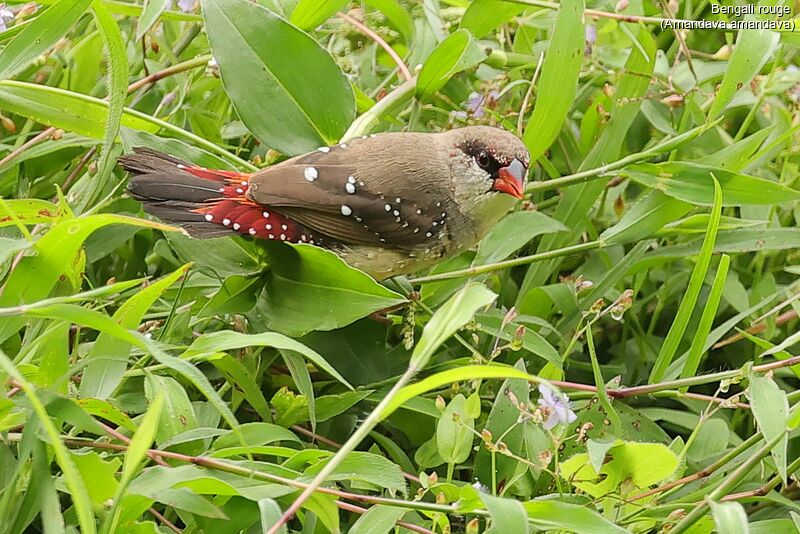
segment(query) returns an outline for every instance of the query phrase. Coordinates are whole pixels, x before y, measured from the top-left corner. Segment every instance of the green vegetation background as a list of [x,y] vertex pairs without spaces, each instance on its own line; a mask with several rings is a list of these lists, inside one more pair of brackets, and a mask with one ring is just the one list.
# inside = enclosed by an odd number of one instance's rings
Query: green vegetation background
[[[800,38],[794,32],[661,30],[663,20],[712,18],[709,1],[509,0],[179,0],[48,0],[0,6],[0,532],[214,532],[604,532],[798,532],[798,468],[799,300],[798,118]],[[135,146],[148,146],[209,167],[251,171],[291,155],[384,130],[434,131],[469,124],[492,124],[520,134],[533,156],[527,198],[474,249],[425,272],[379,284],[319,248],[258,244],[240,237],[197,242],[143,215],[139,204],[124,195],[126,179],[115,159]],[[366,317],[389,307],[388,324]]]

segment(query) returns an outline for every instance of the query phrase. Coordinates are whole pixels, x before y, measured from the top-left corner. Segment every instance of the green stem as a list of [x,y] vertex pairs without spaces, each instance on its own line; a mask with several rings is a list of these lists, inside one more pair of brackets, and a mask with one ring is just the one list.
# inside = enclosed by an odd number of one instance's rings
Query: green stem
[[342,137],[340,141],[345,142],[369,133],[376,123],[387,113],[396,106],[402,105],[408,100],[410,100],[415,90],[417,77],[414,76],[396,88],[363,114],[354,120]]
[[606,244],[599,240],[569,246],[540,253],[474,267],[432,275],[409,279],[408,282],[412,284],[416,284],[468,277],[545,260],[566,256],[573,253],[586,251],[603,248]]
[[694,128],[674,137],[670,137],[647,149],[637,153],[629,155],[619,160],[596,168],[583,171],[566,176],[541,182],[532,182],[526,187],[526,192],[530,193],[538,191],[544,191],[581,184],[595,179],[604,178],[606,173],[625,167],[629,165],[673,150],[691,141],[721,121],[719,119],[712,122]]
[[686,531],[705,514],[709,506],[709,501],[718,501],[723,497],[731,490],[736,487],[759,462],[770,453],[771,449],[781,441],[785,435],[785,431],[773,437],[764,445],[760,448],[729,475],[709,494],[705,500],[697,504],[694,509],[690,512],[670,530],[670,534],[680,534]]
[[[639,386],[617,389],[608,391],[609,395],[616,398],[622,398],[645,395],[664,390],[679,389],[692,386],[725,380],[736,379],[743,379],[747,374],[746,370],[741,369],[731,370],[703,375]],[[800,364],[800,356],[796,356],[783,360],[777,361],[752,367],[752,372],[764,372],[779,368]]]

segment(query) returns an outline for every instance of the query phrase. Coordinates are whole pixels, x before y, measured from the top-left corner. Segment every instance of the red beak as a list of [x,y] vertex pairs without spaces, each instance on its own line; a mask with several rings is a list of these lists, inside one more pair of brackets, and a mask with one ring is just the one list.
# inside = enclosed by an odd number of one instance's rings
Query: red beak
[[498,172],[499,177],[493,181],[493,189],[510,195],[518,199],[522,199],[524,195],[524,180],[527,169],[521,161],[515,158],[508,166],[500,168]]

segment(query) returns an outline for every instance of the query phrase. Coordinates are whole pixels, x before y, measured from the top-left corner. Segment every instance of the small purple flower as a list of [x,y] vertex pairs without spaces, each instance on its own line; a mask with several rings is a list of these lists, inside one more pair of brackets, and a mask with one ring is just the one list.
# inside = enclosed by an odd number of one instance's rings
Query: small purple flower
[[465,107],[468,113],[475,118],[482,118],[485,114],[485,109],[492,106],[499,97],[499,93],[493,89],[492,91],[485,95],[475,92],[471,93]]
[[550,430],[558,424],[569,424],[573,422],[577,419],[577,415],[571,409],[571,405],[569,399],[564,395],[558,393],[552,389],[549,385],[542,383],[538,388],[541,396],[538,401],[541,410],[546,417],[546,419],[543,424],[543,429]]
[[585,56],[591,56],[594,44],[596,43],[597,37],[597,31],[596,26],[589,24],[585,26],[585,47],[584,52]]
[[180,11],[184,12],[188,12],[193,10],[195,6],[195,0],[177,0],[176,4]]
[[7,7],[5,3],[1,3],[0,6],[0,31],[6,31],[7,27],[7,23],[15,19],[14,13]]

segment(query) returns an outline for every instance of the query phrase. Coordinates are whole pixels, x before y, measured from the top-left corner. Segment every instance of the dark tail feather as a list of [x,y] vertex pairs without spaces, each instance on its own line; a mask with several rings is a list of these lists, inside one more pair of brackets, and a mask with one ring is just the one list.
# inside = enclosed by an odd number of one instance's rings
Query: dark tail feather
[[121,156],[118,161],[123,168],[127,171],[136,174],[142,174],[158,172],[171,172],[193,166],[191,164],[179,159],[157,151],[144,147],[136,147],[133,154]]
[[[208,213],[216,211],[221,202],[228,200],[244,200],[241,183],[243,175],[229,171],[218,171],[201,168],[173,157],[145,148],[135,148],[133,154],[120,157],[119,162],[124,169],[133,174],[129,182],[128,191],[132,197],[142,202],[145,211],[166,222],[179,225],[186,229],[192,236],[201,238],[225,236],[236,232],[225,225],[219,224],[225,217],[219,217],[213,222],[209,221]],[[235,186],[230,183],[235,177],[237,181]]]

